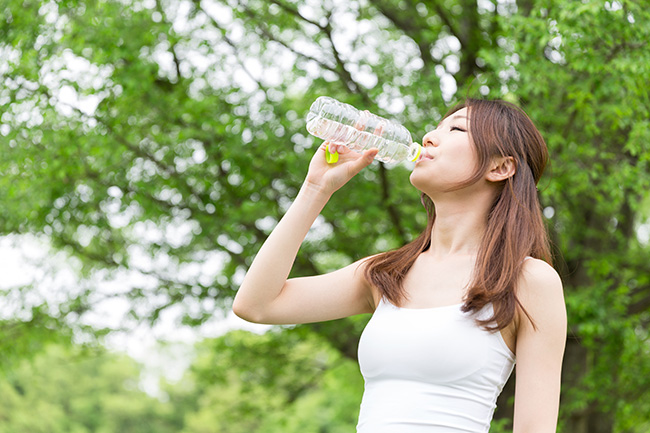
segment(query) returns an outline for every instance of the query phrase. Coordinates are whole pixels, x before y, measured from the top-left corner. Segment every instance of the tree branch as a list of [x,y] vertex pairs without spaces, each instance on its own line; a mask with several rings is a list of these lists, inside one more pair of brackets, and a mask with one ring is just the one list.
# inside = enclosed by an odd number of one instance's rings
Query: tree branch
[[255,12],[246,6],[243,6],[244,10],[248,16],[256,22],[258,28],[264,37],[269,40],[277,43],[284,47],[296,55],[305,59],[315,62],[323,68],[331,71],[336,73],[337,72],[335,68],[323,62],[319,59],[300,52],[292,47],[288,43],[273,35],[267,27],[261,23],[265,20],[259,20]]
[[431,66],[439,63],[431,56],[430,48],[432,41],[424,41],[422,35],[422,31],[428,29],[427,26],[417,25],[415,18],[412,13],[406,18],[402,18],[396,9],[388,6],[385,2],[379,0],[375,0],[371,3],[399,29],[412,39],[417,45],[420,51],[425,70],[429,70]]
[[643,291],[649,292],[646,296],[639,300],[633,303],[628,306],[627,311],[628,315],[636,315],[650,310],[650,286],[643,288]]
[[[180,67],[180,62],[176,52],[176,41],[170,41],[170,49],[173,59],[177,76],[179,82],[182,78]],[[161,3],[160,0],[156,0],[156,9],[163,17],[167,17]],[[172,32],[170,29],[170,35]],[[165,21],[168,23],[170,21]]]
[[452,35],[459,39],[462,45],[464,45],[463,40],[464,39],[460,31],[456,27],[454,23],[450,18],[446,10],[442,6],[438,0],[434,0],[431,4],[433,5],[435,10],[437,14],[443,22],[448,28]]
[[365,104],[369,105],[371,102],[366,93],[361,91],[361,86],[354,80],[349,72],[346,68],[343,60],[334,43],[332,35],[333,31],[331,24],[331,11],[327,17],[327,24],[324,31],[330,42],[332,49],[332,53],[336,62],[337,67],[335,72],[339,75],[350,91],[361,96]]
[[309,19],[304,16],[296,9],[281,1],[277,0],[268,0],[272,3],[277,5],[290,14],[293,15],[301,20],[306,22],[317,27],[322,30],[325,30],[324,26],[314,21]]

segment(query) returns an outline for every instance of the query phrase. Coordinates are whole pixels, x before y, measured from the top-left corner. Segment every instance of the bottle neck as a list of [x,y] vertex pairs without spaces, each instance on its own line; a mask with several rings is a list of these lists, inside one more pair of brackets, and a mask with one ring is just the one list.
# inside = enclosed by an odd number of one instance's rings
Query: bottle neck
[[409,155],[409,160],[413,162],[417,161],[419,159],[422,152],[422,146],[418,143],[413,142],[411,145]]

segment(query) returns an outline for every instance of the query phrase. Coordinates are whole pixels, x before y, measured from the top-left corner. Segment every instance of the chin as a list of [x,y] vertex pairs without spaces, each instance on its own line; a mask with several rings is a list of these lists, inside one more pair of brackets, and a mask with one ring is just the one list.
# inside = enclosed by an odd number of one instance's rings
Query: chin
[[410,182],[416,189],[430,197],[438,196],[450,191],[459,181],[455,184],[452,182],[447,181],[441,182],[440,176],[433,177],[430,172],[419,172],[413,171],[409,177]]
[[426,192],[426,190],[430,188],[429,182],[430,180],[430,176],[425,176],[424,174],[420,174],[413,171],[409,177],[410,183],[417,189],[421,192]]
[[413,170],[409,176],[409,180],[412,185],[419,189],[416,183],[417,181],[417,176],[414,171]]

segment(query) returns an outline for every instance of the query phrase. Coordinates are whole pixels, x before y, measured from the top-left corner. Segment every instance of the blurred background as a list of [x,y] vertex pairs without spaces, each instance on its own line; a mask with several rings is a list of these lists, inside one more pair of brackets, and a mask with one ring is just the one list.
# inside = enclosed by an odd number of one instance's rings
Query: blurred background
[[[545,220],[552,237],[556,267],[564,280],[569,319],[559,431],[574,433],[650,432],[650,90],[650,11],[644,1],[548,0],[220,0],[0,0],[0,403],[0,433],[297,432],[341,433],[354,431],[363,385],[356,361],[357,342],[368,316],[303,326],[273,327],[249,325],[230,314],[231,301],[255,253],[295,196],[319,141],[306,133],[304,116],[315,98],[324,94],[403,123],[417,140],[434,127],[450,106],[467,96],[506,99],[524,108],[546,138],[552,159],[539,187]],[[404,244],[423,230],[427,221],[416,190],[408,183],[409,165],[389,166],[376,162],[333,197],[311,231],[296,261],[293,276],[327,272],[368,255]],[[492,432],[511,431],[513,378],[499,399]]]

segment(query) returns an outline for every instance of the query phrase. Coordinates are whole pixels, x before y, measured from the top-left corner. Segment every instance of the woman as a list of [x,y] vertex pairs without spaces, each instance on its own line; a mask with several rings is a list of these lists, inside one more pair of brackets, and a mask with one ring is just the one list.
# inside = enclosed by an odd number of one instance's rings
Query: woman
[[[561,281],[553,269],[536,190],[548,157],[545,142],[528,117],[511,103],[470,99],[450,111],[435,129],[423,137],[423,152],[410,176],[411,183],[422,192],[422,200],[429,215],[428,226],[418,238],[400,249],[366,258],[329,274],[303,278],[287,279],[303,239],[332,194],[373,161],[377,149],[360,154],[325,142],[312,158],[306,179],[294,203],[263,245],[250,268],[235,299],[233,310],[238,316],[253,322],[272,324],[304,323],[331,320],[364,313],[374,313],[360,339],[359,362],[366,384],[356,431],[365,433],[488,432],[498,396],[516,363],[514,433],[548,433],[556,431],[560,390],[560,375],[566,335],[566,314]],[[329,166],[325,160],[325,146],[341,154],[338,163]]]

